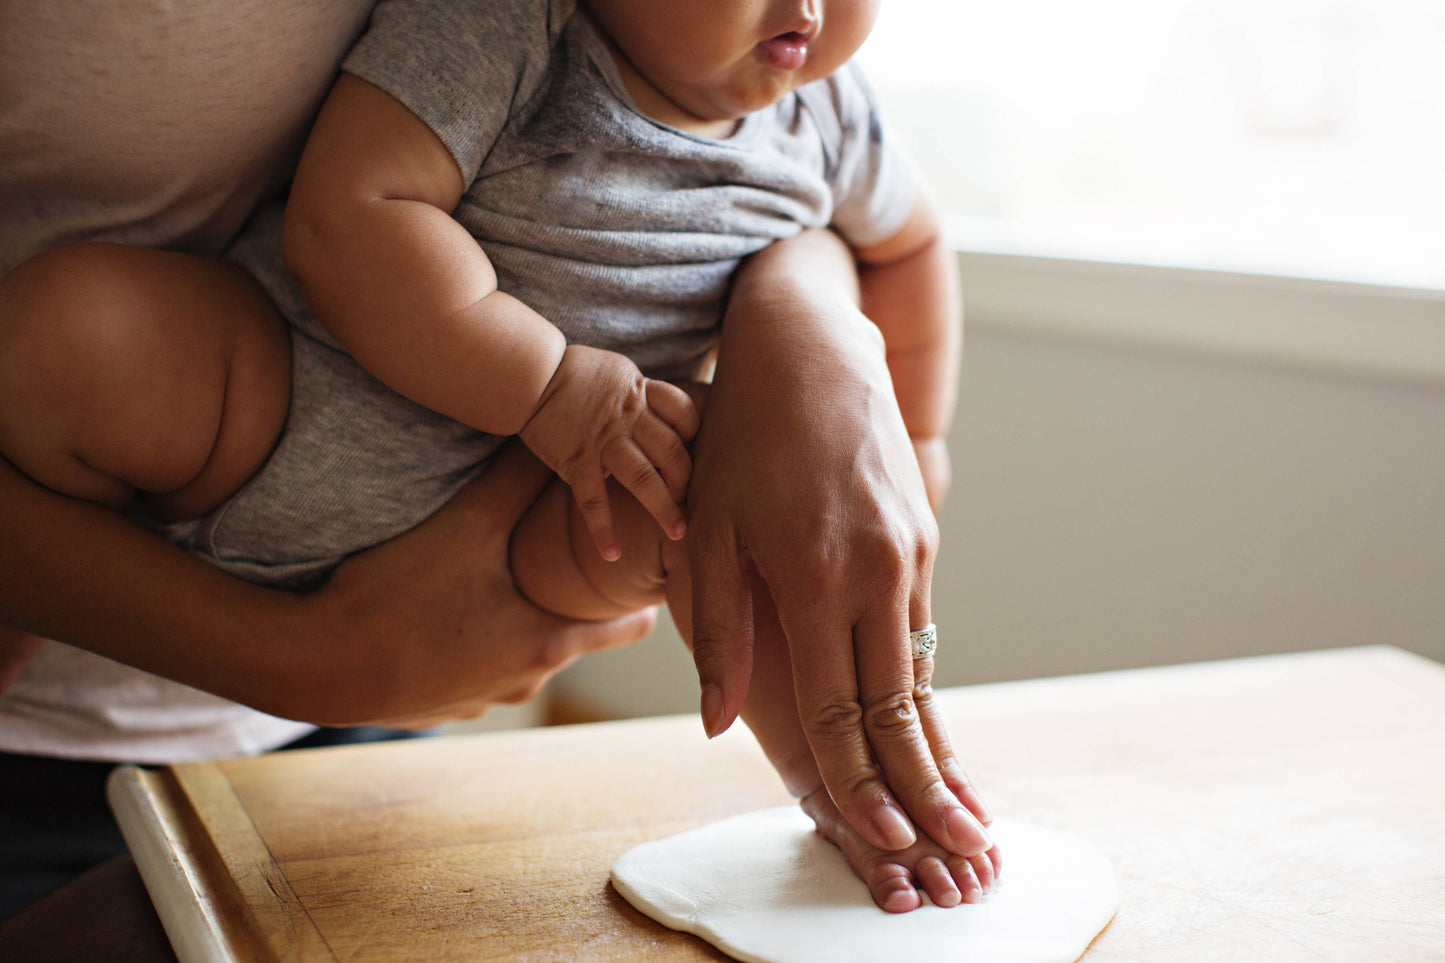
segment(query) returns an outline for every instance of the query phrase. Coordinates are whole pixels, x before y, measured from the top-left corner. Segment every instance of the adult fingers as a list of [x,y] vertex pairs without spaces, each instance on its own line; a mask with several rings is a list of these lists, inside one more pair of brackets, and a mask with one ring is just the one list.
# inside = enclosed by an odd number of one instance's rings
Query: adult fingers
[[509,649],[516,656],[509,664],[497,665],[489,680],[493,686],[483,694],[470,693],[460,700],[406,715],[367,717],[366,724],[422,731],[452,721],[474,719],[483,716],[492,705],[525,703],[538,696],[552,676],[584,654],[636,643],[656,628],[657,608],[648,608],[613,620],[594,622],[573,622],[536,610],[532,634],[548,641],[530,653],[514,646]]
[[[932,655],[914,661],[915,681],[914,695],[921,723],[940,773],[949,789],[985,829],[992,823],[992,815],[959,762],[952,748],[932,686],[934,662]],[[1001,875],[1002,863],[999,847],[991,843],[986,851],[969,856],[968,861],[983,893],[989,893]]]
[[887,912],[896,913],[910,912],[922,905],[912,881],[912,873],[907,867],[872,848],[845,820],[825,788],[821,788],[799,801],[801,806],[814,822],[820,834],[840,849],[854,872],[867,886],[875,903]]
[[991,814],[960,762],[952,747],[932,685],[934,662],[932,655],[914,662],[914,700],[922,727],[938,770],[948,788],[985,828],[993,822]]
[[658,615],[656,607],[651,607],[606,621],[578,622],[562,620],[551,631],[555,638],[545,657],[546,678],[584,655],[637,643],[650,634],[656,626]]
[[990,844],[977,819],[962,806],[940,777],[928,740],[920,722],[914,695],[913,661],[907,636],[911,610],[924,613],[911,618],[927,618],[927,598],[921,602],[903,606],[901,611],[877,611],[864,617],[855,628],[857,669],[863,708],[863,723],[872,752],[903,808],[926,834],[952,853],[967,856],[983,852]]
[[789,642],[800,720],[825,786],[842,815],[871,844],[885,850],[901,850],[913,844],[917,838],[911,824],[876,764],[864,728],[864,709],[860,697],[852,643],[853,627],[813,605],[795,606],[786,611],[779,607],[779,617]]
[[957,906],[960,902],[978,903],[992,887],[975,872],[976,861],[950,854],[925,839],[904,852],[885,852],[872,847],[844,820],[824,787],[800,799],[801,808],[813,819],[819,833],[842,851],[852,870],[869,888],[870,894],[879,906],[891,912],[906,912],[921,905],[914,886],[925,892],[934,904],[941,907]]
[[745,701],[752,669],[753,626],[751,589],[735,533],[728,526],[701,526],[695,522],[688,543],[693,596],[692,651],[701,689],[701,715],[708,737],[715,737],[728,729],[736,719]]

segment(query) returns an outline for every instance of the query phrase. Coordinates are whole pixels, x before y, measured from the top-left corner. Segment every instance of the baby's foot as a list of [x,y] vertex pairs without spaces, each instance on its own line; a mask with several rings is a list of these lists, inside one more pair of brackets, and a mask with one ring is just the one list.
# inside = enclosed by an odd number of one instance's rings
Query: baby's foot
[[992,889],[999,878],[1001,862],[997,845],[979,856],[965,857],[952,854],[920,833],[917,843],[903,851],[880,850],[867,842],[843,818],[825,789],[820,788],[801,801],[802,808],[813,819],[819,833],[841,849],[854,873],[866,884],[877,906],[891,913],[909,912],[922,905],[920,890],[937,906],[948,907],[981,901]]

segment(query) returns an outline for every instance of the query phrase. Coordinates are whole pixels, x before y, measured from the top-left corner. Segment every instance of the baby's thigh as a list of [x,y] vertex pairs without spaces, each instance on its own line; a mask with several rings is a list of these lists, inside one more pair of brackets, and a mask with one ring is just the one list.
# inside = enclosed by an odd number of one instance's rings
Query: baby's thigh
[[41,483],[74,496],[120,505],[136,490],[147,494],[157,514],[182,518],[205,511],[240,486],[264,460],[284,424],[290,385],[289,342],[285,326],[263,292],[239,269],[197,256],[90,242],[53,249],[20,266],[0,282],[0,408],[6,412],[0,435],[6,456]]

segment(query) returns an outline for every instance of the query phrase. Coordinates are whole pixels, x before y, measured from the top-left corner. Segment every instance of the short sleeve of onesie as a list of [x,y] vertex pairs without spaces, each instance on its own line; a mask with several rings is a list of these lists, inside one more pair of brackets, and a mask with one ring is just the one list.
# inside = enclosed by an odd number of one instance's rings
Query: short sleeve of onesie
[[[911,212],[917,192],[911,164],[898,141],[884,125],[873,90],[857,65],[851,61],[825,81],[806,88],[813,97],[826,97],[831,102],[818,111],[826,139],[837,136],[827,175],[835,199],[831,225],[854,246],[866,246],[886,240],[901,228]],[[832,121],[839,125],[836,131],[829,130]]]
[[369,28],[342,63],[342,70],[375,85],[401,102],[436,133],[456,160],[467,183],[473,181],[487,153],[510,116],[530,98],[546,74],[549,53],[559,17],[556,0],[383,0],[374,10]]

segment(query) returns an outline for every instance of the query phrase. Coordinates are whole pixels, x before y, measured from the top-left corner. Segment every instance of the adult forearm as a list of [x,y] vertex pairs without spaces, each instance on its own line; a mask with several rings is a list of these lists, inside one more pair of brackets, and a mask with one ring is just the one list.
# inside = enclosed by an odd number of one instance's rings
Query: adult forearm
[[[817,378],[827,383],[836,378],[849,383],[827,393],[830,399],[877,397],[881,405],[894,406],[880,330],[859,309],[860,290],[853,254],[844,243],[828,230],[813,230],[768,248],[746,261],[735,280],[721,332],[712,403],[720,391],[731,409],[756,410],[756,417],[773,419],[781,409],[805,431],[800,443],[826,425],[830,413],[826,409],[804,419],[795,407],[817,400]],[[748,417],[713,419],[713,435],[724,421],[729,427],[746,425]]]
[[320,590],[301,596],[242,582],[160,540],[109,510],[42,489],[0,459],[0,623],[60,640],[279,716],[323,724],[422,723],[476,716],[492,704],[530,699],[555,672],[584,652],[630,643],[650,631],[656,615],[648,611],[608,623],[574,623],[544,613],[517,596],[506,560],[511,530],[552,476],[520,447],[503,451],[486,473],[419,527],[347,560]]
[[984,833],[965,806],[973,802],[930,702],[920,690],[908,642],[910,631],[931,621],[930,582],[939,537],[923,481],[893,390],[881,335],[852,302],[851,257],[816,234],[770,248],[741,274],[724,323],[718,368],[695,449],[695,470],[689,494],[689,555],[693,580],[693,641],[706,727],[715,734],[741,711],[751,678],[757,609],[746,604],[749,572],[765,581],[787,642],[799,720],[821,777],[848,823],[874,846],[897,850],[917,838],[909,822],[953,853],[967,856],[987,848]]
[[167,544],[108,509],[62,496],[37,485],[0,459],[0,623],[43,635],[261,709],[285,715],[297,707],[293,658],[304,651],[288,634],[298,617],[297,597],[242,583]]
[[[736,342],[748,346],[755,339],[786,338],[791,341],[804,341],[828,330],[838,331],[843,317],[862,322],[856,311],[860,301],[860,291],[853,253],[838,237],[828,230],[811,230],[762,250],[743,264],[735,280],[722,333],[723,346]],[[856,334],[869,339],[879,338],[875,327],[858,322]],[[797,323],[780,330],[774,321],[785,315],[797,316]]]

